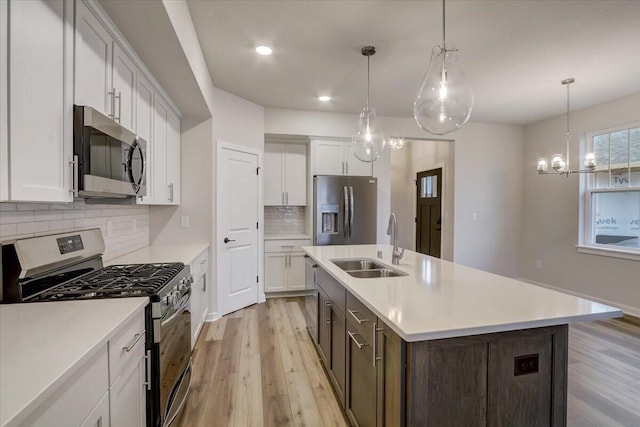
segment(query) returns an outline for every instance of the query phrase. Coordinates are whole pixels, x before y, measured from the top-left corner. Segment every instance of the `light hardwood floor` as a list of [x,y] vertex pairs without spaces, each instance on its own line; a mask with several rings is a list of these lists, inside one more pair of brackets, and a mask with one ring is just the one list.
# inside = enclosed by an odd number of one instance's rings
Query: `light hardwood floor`
[[[344,426],[348,425],[336,400],[305,328],[302,298],[283,298],[252,306],[205,325],[194,351],[194,381],[180,427],[256,426]],[[569,358],[568,427],[616,426],[640,427],[640,320],[626,317],[609,321],[582,323],[570,327]]]

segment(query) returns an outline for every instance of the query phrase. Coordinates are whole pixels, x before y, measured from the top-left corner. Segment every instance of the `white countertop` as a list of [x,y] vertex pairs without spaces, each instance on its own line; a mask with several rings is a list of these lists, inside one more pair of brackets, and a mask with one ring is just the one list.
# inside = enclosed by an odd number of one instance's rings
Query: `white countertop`
[[190,263],[210,246],[206,243],[196,243],[194,244],[158,245],[151,245],[133,252],[105,262],[105,266],[120,264],[162,263],[179,262],[186,264]]
[[113,335],[122,323],[131,318],[148,304],[148,298],[123,298],[80,301],[67,301],[0,305],[0,426],[6,427],[19,425],[22,420],[45,400],[74,373],[75,369],[95,354]]
[[[358,245],[354,246],[326,246],[304,247],[305,252],[404,339],[410,342],[564,324],[577,321],[607,319],[621,316],[622,312],[618,309],[563,293],[412,252],[406,251],[398,266],[393,266],[391,260],[391,245]],[[338,258],[370,258],[387,265],[391,268],[405,272],[408,276],[389,278],[364,279],[352,277],[330,261]],[[383,259],[376,259],[377,250],[383,250]]]
[[302,240],[307,239],[311,240],[311,236],[304,234],[265,234],[264,236],[264,240]]

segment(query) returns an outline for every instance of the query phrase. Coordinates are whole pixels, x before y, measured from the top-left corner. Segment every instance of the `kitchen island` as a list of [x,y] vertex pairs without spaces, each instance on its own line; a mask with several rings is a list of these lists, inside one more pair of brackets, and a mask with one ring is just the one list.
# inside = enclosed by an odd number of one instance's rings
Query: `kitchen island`
[[[410,426],[501,425],[566,426],[566,402],[568,323],[612,318],[623,315],[618,309],[544,288],[408,251],[396,266],[391,263],[391,246],[383,245],[304,247],[305,252],[316,262],[317,329],[309,328],[339,398],[352,422],[362,426],[406,425]],[[341,259],[368,259],[381,264],[399,276],[375,278],[357,278],[333,263]],[[377,251],[382,251],[382,258],[377,258]]]

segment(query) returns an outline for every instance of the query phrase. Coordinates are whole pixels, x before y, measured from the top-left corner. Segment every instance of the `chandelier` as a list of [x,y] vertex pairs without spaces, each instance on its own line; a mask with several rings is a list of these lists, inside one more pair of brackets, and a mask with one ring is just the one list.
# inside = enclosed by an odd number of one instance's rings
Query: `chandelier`
[[568,78],[561,81],[561,84],[566,86],[567,92],[566,115],[566,130],[565,134],[566,146],[566,153],[564,159],[562,154],[553,154],[551,162],[551,171],[549,171],[549,165],[546,158],[540,158],[537,165],[538,174],[566,175],[567,177],[571,174],[582,173],[593,173],[596,166],[596,158],[594,153],[590,152],[585,155],[584,166],[585,169],[570,170],[570,138],[571,134],[570,119],[570,85],[575,82],[575,78]]

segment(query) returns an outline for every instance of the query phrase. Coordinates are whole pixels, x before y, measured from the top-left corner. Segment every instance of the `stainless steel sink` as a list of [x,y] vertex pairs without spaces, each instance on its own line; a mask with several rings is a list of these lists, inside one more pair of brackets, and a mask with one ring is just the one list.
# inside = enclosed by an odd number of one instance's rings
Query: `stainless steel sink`
[[386,266],[378,263],[372,260],[364,259],[350,259],[348,260],[333,260],[332,262],[337,266],[343,270],[347,271],[362,270],[377,270],[386,268]]
[[369,270],[351,271],[347,271],[347,273],[354,277],[359,278],[383,278],[404,276],[407,274],[388,269],[379,269],[377,270]]
[[337,266],[352,276],[358,278],[383,278],[405,276],[408,274],[392,269],[384,264],[382,264],[370,259],[337,259],[331,261]]

